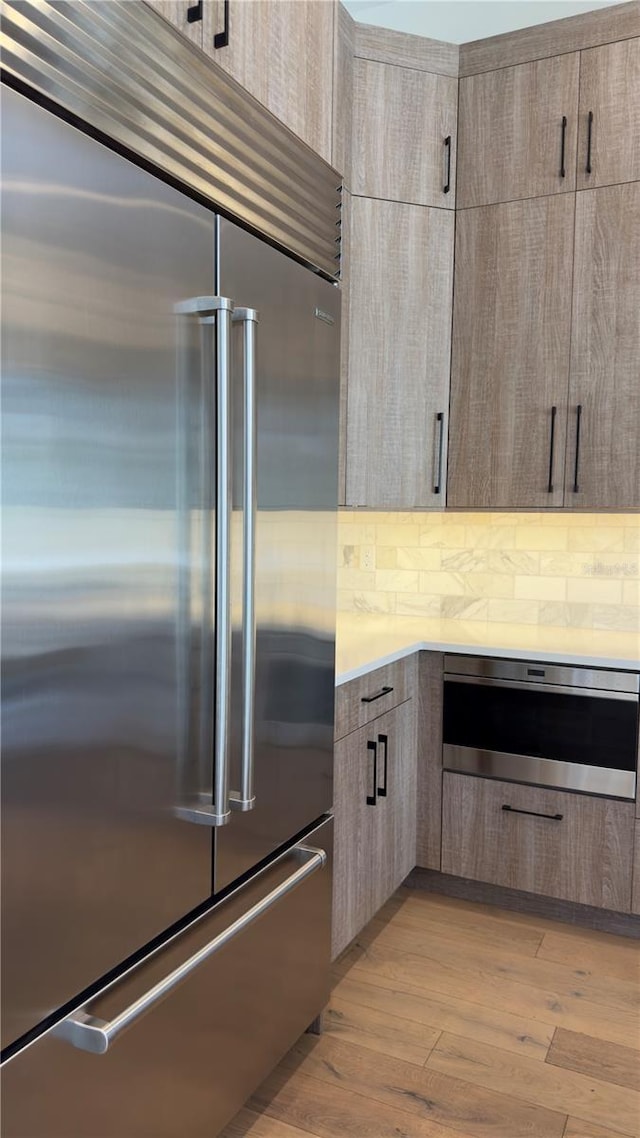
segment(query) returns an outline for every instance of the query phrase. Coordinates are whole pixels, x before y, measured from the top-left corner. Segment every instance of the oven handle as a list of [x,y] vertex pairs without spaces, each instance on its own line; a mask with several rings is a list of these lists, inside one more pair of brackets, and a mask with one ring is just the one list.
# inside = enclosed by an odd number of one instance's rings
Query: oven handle
[[483,677],[474,677],[463,675],[445,674],[444,679],[445,683],[453,683],[468,684],[530,691],[540,695],[549,692],[561,694],[612,700],[629,701],[638,703],[639,697],[637,693],[613,691],[601,689],[576,687],[567,685],[543,684],[524,681],[507,680]]

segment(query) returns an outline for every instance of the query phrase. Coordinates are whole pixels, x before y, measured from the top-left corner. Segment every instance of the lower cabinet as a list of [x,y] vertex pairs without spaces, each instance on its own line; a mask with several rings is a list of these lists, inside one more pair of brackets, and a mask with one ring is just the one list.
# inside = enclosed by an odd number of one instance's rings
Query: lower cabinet
[[635,825],[634,859],[633,874],[633,883],[631,912],[640,915],[640,820],[636,820]]
[[634,804],[444,772],[443,789],[442,872],[507,887],[624,912],[631,910]]
[[408,700],[336,743],[334,773],[335,825],[332,956],[336,958],[399,886],[415,864],[416,796],[415,728],[412,701]]

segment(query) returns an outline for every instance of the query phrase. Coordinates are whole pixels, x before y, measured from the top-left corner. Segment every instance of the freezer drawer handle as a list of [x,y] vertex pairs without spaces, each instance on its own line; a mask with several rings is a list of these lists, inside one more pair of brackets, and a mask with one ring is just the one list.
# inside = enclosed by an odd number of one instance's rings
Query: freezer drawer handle
[[255,561],[257,493],[257,404],[256,381],[256,346],[258,315],[255,309],[236,307],[231,320],[243,326],[244,340],[244,421],[243,444],[243,622],[242,631],[243,653],[242,682],[242,763],[241,786],[239,791],[231,790],[230,805],[234,810],[247,811],[254,807],[254,734],[256,627],[255,602]]
[[327,857],[325,850],[299,845],[290,851],[301,861],[297,870],[212,940],[110,1021],[106,1021],[93,1017],[82,1008],[73,1013],[55,1027],[52,1034],[81,1050],[96,1054],[105,1054],[117,1037],[168,995],[175,988],[185,980],[202,964],[216,953],[314,873],[326,865]]

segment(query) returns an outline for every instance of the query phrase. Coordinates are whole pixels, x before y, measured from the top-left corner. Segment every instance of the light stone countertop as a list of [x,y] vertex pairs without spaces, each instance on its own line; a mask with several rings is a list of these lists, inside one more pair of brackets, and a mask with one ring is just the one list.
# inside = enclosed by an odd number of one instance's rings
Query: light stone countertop
[[336,684],[341,684],[418,650],[471,654],[640,671],[640,635],[636,633],[463,621],[459,620],[338,612],[336,646]]

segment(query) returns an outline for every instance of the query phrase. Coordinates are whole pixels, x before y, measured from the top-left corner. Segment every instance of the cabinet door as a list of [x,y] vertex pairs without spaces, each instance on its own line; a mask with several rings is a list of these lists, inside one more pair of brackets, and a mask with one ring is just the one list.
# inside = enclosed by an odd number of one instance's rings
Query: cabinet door
[[331,162],[332,98],[334,46],[333,41],[335,5],[333,0],[231,0],[228,7],[228,45],[215,48],[215,35],[225,27],[225,6],[222,0],[204,0],[204,50],[257,99],[327,161]]
[[570,393],[565,503],[573,508],[631,508],[640,506],[640,279],[640,181],[579,193],[577,199]]
[[347,504],[384,508],[444,508],[444,476],[446,469],[447,426],[453,262],[454,214],[449,211],[356,197],[351,202],[350,328],[349,333],[347,435]]
[[640,179],[640,38],[633,38],[581,52],[580,77],[580,103],[577,188],[592,188]]
[[182,35],[198,46],[202,48],[203,36],[203,24],[201,19],[189,22],[188,11],[195,7],[195,0],[146,0],[146,3],[157,11],[180,31]]
[[457,80],[451,76],[445,76],[360,58],[354,60],[352,189],[355,194],[411,203],[455,208],[455,164],[457,113]]
[[636,820],[635,825],[634,857],[633,868],[633,882],[631,911],[636,914],[640,915],[640,820]]
[[373,759],[377,756],[374,725],[369,725],[347,736],[334,746],[334,803],[335,825],[333,890],[332,957],[337,957],[374,914],[378,905],[378,887],[373,863],[374,853],[379,844],[379,830],[377,802],[377,765]]
[[538,508],[562,505],[568,372],[569,368],[574,209],[575,195],[570,194],[459,211],[457,222],[449,467],[447,504],[455,508]]
[[416,832],[416,775],[417,769],[414,712],[414,701],[410,700],[380,718],[373,724],[378,751],[378,845],[372,857],[372,864],[375,876],[373,890],[376,900],[376,911],[387,901],[415,866]]
[[575,189],[576,142],[579,70],[579,52],[462,78],[459,87],[459,165],[457,204],[459,208],[571,191]]
[[634,804],[445,772],[443,779],[443,823],[442,872],[516,889],[624,912],[630,911],[634,817]]

